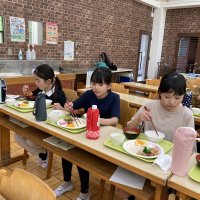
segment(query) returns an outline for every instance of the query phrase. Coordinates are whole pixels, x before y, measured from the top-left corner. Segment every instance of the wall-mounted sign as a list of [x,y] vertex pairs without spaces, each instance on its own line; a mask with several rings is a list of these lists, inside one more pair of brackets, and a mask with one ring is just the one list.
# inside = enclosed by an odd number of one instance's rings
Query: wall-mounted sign
[[74,60],[74,42],[69,40],[68,41],[64,41],[64,60],[70,61]]
[[25,42],[25,19],[23,18],[14,17],[10,17],[10,29],[11,37],[11,41],[24,42]]
[[57,44],[58,40],[58,27],[56,23],[47,22],[46,25],[46,43],[51,44]]

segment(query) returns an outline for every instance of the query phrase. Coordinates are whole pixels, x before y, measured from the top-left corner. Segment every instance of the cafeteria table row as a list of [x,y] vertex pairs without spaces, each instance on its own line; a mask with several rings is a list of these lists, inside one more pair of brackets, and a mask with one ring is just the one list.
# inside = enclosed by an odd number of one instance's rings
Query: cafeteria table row
[[[10,153],[10,133],[9,126],[6,125],[6,121],[10,123],[10,118],[17,120],[22,122],[28,126],[56,137],[65,141],[98,157],[130,171],[140,175],[150,180],[152,184],[155,188],[155,196],[154,200],[164,200],[164,193],[165,193],[168,180],[177,182],[175,178],[174,180],[171,172],[163,173],[152,166],[152,163],[146,162],[121,152],[115,150],[104,145],[106,141],[110,139],[110,134],[114,132],[123,132],[119,129],[111,126],[102,126],[100,129],[100,138],[97,140],[90,140],[85,137],[85,131],[78,134],[72,134],[67,131],[51,125],[45,122],[36,122],[35,118],[31,112],[23,113],[8,107],[4,105],[0,105],[0,118],[5,119],[0,122],[0,165],[3,166],[10,163],[11,160],[16,161],[17,159],[12,160]],[[195,187],[189,188],[188,186],[188,190],[191,191],[191,197],[196,198],[200,193],[199,189],[195,194],[192,190]],[[180,185],[176,188],[178,192],[180,187]],[[180,191],[184,193],[186,191],[180,189]],[[48,112],[52,111],[48,108]],[[193,182],[193,180],[189,180]],[[200,186],[198,182],[197,184]],[[190,193],[186,195],[190,195]]]

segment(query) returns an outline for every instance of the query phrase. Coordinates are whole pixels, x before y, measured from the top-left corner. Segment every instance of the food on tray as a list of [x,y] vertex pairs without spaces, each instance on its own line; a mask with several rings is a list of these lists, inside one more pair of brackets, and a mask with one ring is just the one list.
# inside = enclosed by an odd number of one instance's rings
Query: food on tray
[[57,125],[63,127],[63,128],[76,129],[84,128],[86,125],[86,124],[85,120],[81,119],[82,118],[77,118],[75,119],[71,116],[65,116],[64,119],[61,119],[57,121]]
[[73,119],[71,115],[66,115],[68,116],[65,116],[64,120],[66,120],[67,122],[71,122],[69,121],[73,122]]
[[141,146],[146,146],[147,145],[147,141],[146,140],[136,139],[135,142],[136,145]]
[[59,119],[59,124],[63,126],[70,127],[75,127],[75,125],[72,117],[70,116],[66,116],[64,119],[60,120]]
[[19,108],[20,107],[28,107],[30,102],[28,100],[24,100],[18,103]]
[[71,120],[69,123],[68,121],[67,127],[75,127],[75,125]]
[[139,136],[140,132],[140,130],[134,127],[130,128],[129,127],[125,127],[123,130],[125,135],[127,139],[135,139]]
[[151,145],[147,146],[146,146],[139,150],[138,151],[136,154],[138,155],[149,156],[156,156],[160,154],[160,151],[158,147]]

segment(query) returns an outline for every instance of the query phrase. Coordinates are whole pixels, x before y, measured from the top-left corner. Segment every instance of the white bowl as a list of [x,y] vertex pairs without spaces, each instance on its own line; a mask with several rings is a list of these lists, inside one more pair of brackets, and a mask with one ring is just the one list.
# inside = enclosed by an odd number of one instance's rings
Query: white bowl
[[111,137],[112,144],[116,146],[120,146],[124,141],[125,139],[125,135],[122,133],[111,133],[110,137]]
[[46,105],[47,107],[51,105],[52,101],[53,100],[47,99],[46,100]]
[[148,130],[150,131],[145,131],[145,134],[149,141],[155,142],[159,142],[165,138],[165,134],[161,132],[158,132],[159,136],[158,137],[155,131],[156,130]]
[[67,113],[65,111],[59,110],[55,110],[51,111],[48,115],[48,120],[52,123],[56,123],[60,118],[65,117]]
[[16,101],[17,100],[13,98],[9,98],[5,100],[7,106],[8,105],[14,105],[14,104]]

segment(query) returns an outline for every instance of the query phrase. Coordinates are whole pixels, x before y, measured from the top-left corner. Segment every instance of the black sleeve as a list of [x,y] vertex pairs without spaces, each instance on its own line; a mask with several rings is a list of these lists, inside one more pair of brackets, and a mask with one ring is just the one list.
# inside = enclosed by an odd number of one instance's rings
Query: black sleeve
[[83,108],[86,112],[87,108],[87,104],[88,100],[90,97],[90,91],[86,91],[86,92],[82,94],[79,98],[74,101],[73,102],[73,109],[80,109]]
[[61,90],[62,91],[58,91],[57,98],[58,98],[58,102],[56,103],[60,103],[61,106],[64,107],[64,105],[67,101],[67,99],[64,92]]
[[36,89],[33,91],[32,90],[33,96],[35,96],[36,97],[39,92],[40,92],[42,91],[38,88]]

